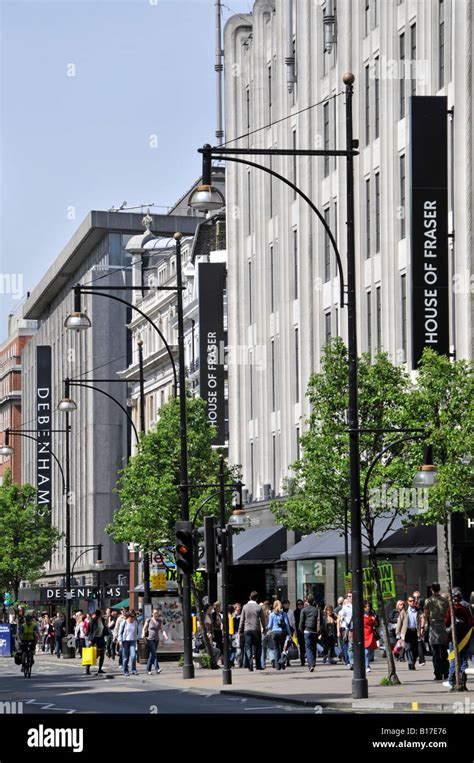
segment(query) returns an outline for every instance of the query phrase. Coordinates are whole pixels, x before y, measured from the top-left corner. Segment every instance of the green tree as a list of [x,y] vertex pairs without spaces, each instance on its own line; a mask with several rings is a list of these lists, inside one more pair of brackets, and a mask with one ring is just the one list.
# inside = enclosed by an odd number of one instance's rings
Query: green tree
[[[301,438],[302,457],[291,466],[292,476],[287,482],[288,497],[285,502],[274,503],[272,507],[278,521],[287,527],[304,533],[337,530],[342,534],[344,530],[347,500],[350,494],[349,469],[349,440],[345,412],[348,407],[348,361],[346,348],[340,338],[334,338],[323,348],[321,372],[311,376],[307,393],[311,404],[311,412],[306,433]],[[402,493],[395,488],[410,486],[414,475],[404,458],[399,457],[399,446],[386,452],[382,467],[372,469],[367,502],[362,505],[362,533],[368,548],[369,563],[375,583],[378,608],[385,634],[389,678],[392,683],[399,683],[391,650],[377,563],[377,548],[389,533],[397,517],[405,517],[411,507],[411,494]],[[386,353],[379,353],[373,361],[366,355],[359,360],[359,426],[364,429],[388,430],[399,425],[410,386],[410,379],[403,369],[392,364]],[[397,439],[397,434],[388,435],[379,431],[360,433],[360,448],[361,495],[367,473],[377,456],[388,443]],[[375,519],[387,518],[386,529],[380,537],[375,534]]]
[[[154,429],[141,436],[137,452],[121,472],[117,489],[120,499],[120,507],[106,530],[116,542],[136,543],[144,548],[153,549],[174,538],[175,524],[180,517],[180,421],[179,400],[174,398],[159,410],[160,417]],[[219,453],[213,446],[214,430],[207,420],[205,400],[188,396],[187,400],[188,466],[188,476],[190,484],[217,484],[219,467]],[[192,520],[201,504],[218,488],[204,489],[190,489],[190,516]],[[218,514],[218,499],[214,498],[207,503],[203,512],[208,515]],[[232,480],[237,473],[235,469],[229,469],[226,481]]]
[[10,471],[6,471],[0,490],[0,584],[4,590],[12,591],[17,601],[21,580],[27,580],[32,584],[42,574],[44,566],[50,559],[61,535],[51,523],[49,517],[41,512],[36,502],[37,490],[29,484],[20,486],[12,481]]
[[[418,517],[418,524],[441,524],[444,529],[444,551],[449,600],[451,612],[451,622],[454,622],[452,592],[453,580],[449,536],[450,518],[453,512],[464,512],[468,501],[472,500],[473,490],[472,456],[474,448],[474,378],[472,369],[463,359],[453,362],[427,348],[424,353],[419,366],[416,383],[407,402],[405,421],[414,426],[425,426],[430,432],[429,441],[433,448],[434,461],[437,468],[436,482],[429,490],[426,505]],[[456,690],[464,689],[459,668],[459,654],[455,628],[451,628],[456,666]],[[414,469],[420,466],[420,450],[410,445],[404,455]]]

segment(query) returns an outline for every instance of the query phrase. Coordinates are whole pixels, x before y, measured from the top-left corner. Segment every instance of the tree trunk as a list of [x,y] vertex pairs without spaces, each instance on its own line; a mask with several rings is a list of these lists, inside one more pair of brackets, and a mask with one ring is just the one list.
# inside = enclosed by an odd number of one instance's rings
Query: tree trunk
[[460,692],[464,690],[460,669],[460,665],[457,636],[455,624],[454,608],[452,596],[452,589],[453,583],[451,575],[451,567],[449,543],[448,530],[448,519],[446,518],[444,525],[444,539],[445,561],[445,567],[448,584],[448,596],[451,620],[451,638],[453,646],[455,665],[455,690]]
[[372,535],[369,538],[369,561],[375,582],[376,593],[379,618],[380,618],[383,630],[386,649],[386,654],[388,678],[391,685],[400,685],[401,683],[396,671],[394,656],[391,647],[387,619],[385,614],[385,610],[376,555]]

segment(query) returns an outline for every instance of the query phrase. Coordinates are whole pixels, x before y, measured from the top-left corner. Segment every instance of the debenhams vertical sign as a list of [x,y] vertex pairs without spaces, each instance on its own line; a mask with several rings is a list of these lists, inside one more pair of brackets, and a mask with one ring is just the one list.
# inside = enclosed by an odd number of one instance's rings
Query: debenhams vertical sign
[[447,210],[447,99],[443,96],[413,96],[411,100],[411,262],[412,288],[412,328],[413,366],[417,367],[425,347],[429,347],[441,354],[449,354],[449,299],[448,276]]
[[51,477],[52,467],[51,458],[52,399],[51,380],[51,346],[37,346],[37,374],[36,397],[37,445],[37,473],[38,504],[42,513],[51,516]]

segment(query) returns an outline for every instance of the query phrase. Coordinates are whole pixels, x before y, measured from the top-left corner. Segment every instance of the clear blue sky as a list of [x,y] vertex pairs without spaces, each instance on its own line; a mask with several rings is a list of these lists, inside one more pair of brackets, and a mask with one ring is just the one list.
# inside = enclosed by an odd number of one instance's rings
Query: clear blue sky
[[[197,146],[215,140],[215,62],[214,0],[0,0],[1,50],[1,79],[0,314],[0,343],[7,335],[6,317],[19,303],[6,293],[4,274],[21,275],[25,292],[32,289],[72,235],[89,209],[107,209],[126,200],[129,206],[151,202],[169,206],[181,196],[201,171]],[[225,0],[224,21],[234,12],[248,12],[253,8],[253,0]],[[150,148],[150,136],[156,135],[157,148]]]

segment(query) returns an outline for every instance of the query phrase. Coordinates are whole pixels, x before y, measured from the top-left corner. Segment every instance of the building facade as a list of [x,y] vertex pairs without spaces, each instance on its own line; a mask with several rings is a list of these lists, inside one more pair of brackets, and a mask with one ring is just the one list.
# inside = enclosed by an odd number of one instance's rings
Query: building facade
[[[21,318],[21,306],[15,313],[9,316],[8,337],[0,347],[0,432],[4,433],[6,429],[14,430],[20,428],[22,421],[21,409],[22,387],[22,352],[36,329],[36,321],[26,321]],[[21,461],[22,453],[21,442],[18,442],[13,454],[9,456],[0,456],[0,484],[7,469],[10,471],[13,481],[20,484],[22,479]]]
[[[325,0],[256,0],[252,14],[231,17],[225,28],[225,69],[226,141],[232,148],[345,148],[344,71],[354,72],[354,137],[358,139],[360,154],[355,160],[355,218],[358,352],[387,351],[393,361],[411,369],[410,260],[409,157],[410,95],[446,95],[449,145],[450,349],[459,359],[472,357],[472,222],[473,190],[472,3],[449,0]],[[347,340],[347,310],[339,304],[339,281],[328,237],[313,212],[288,186],[255,169],[229,163],[226,178],[228,253],[229,346],[247,348],[247,362],[229,365],[230,460],[241,463],[250,501],[265,504],[270,496],[282,496],[285,477],[291,476],[291,464],[299,457],[299,439],[310,411],[305,393],[310,375],[319,370],[321,347],[336,334]],[[332,157],[275,157],[270,167],[295,183],[315,202],[335,235],[346,268],[345,160]]]
[[[125,465],[130,448],[130,428],[123,410],[111,399],[83,384],[91,383],[113,397],[125,409],[128,395],[127,384],[114,382],[118,373],[131,357],[131,341],[127,325],[130,319],[129,309],[120,302],[95,294],[82,296],[82,311],[88,315],[92,325],[88,331],[72,332],[64,327],[65,320],[74,308],[72,288],[75,284],[112,287],[110,294],[130,302],[130,292],[123,287],[131,285],[131,260],[125,248],[130,237],[143,229],[141,214],[92,211],[87,217],[25,303],[23,314],[26,319],[38,321],[38,330],[23,352],[23,422],[37,421],[37,348],[51,347],[51,408],[50,413],[51,447],[64,469],[66,458],[66,438],[63,432],[66,423],[65,414],[56,408],[64,394],[64,378],[72,379],[70,394],[77,404],[77,410],[69,414],[71,427],[71,492],[70,496],[73,584],[89,585],[97,581],[94,562],[97,557],[97,548],[82,553],[84,547],[102,545],[102,557],[105,563],[102,583],[115,584],[120,574],[128,577],[128,555],[125,545],[114,543],[105,530],[119,504],[115,490],[118,471]],[[65,504],[59,472],[53,463],[51,502],[51,519],[60,532],[65,533]],[[65,571],[65,543],[61,540],[46,570],[44,582],[61,584]],[[23,446],[23,479],[33,484],[37,483],[37,466],[36,443],[26,440]],[[158,215],[152,217],[154,228],[165,235],[171,235],[178,224],[186,233],[190,222],[187,217]]]

